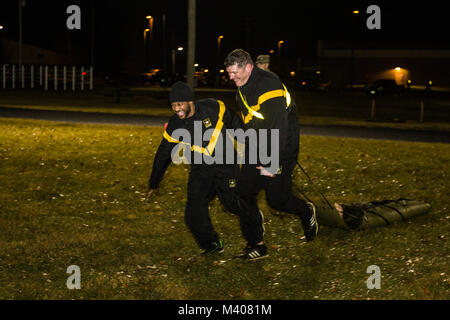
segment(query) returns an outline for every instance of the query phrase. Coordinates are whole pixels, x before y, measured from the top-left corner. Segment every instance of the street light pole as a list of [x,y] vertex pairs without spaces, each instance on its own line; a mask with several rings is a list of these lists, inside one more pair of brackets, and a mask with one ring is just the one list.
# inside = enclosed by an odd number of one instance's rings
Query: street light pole
[[90,57],[90,62],[92,68],[94,66],[95,54],[94,52],[95,48],[95,11],[94,2],[92,2],[91,5],[91,38]]
[[217,64],[215,80],[215,86],[218,87],[219,83],[220,74],[219,69],[220,71],[220,50],[221,40],[224,38],[223,35],[221,35],[216,39],[218,40],[217,57]]
[[167,46],[166,41],[167,43],[166,36],[166,16],[164,13],[162,16],[162,22],[163,26],[162,27],[163,35],[162,39],[163,53],[163,73],[166,77],[168,73],[167,66]]
[[146,44],[146,68],[149,69],[150,69],[151,65],[151,57],[152,39],[154,18],[151,16],[149,15],[145,18],[149,20],[149,27],[145,30],[149,33],[148,38]]
[[355,10],[352,12],[353,16],[352,18],[351,25],[351,36],[352,34],[351,41],[351,52],[350,71],[350,85],[352,86],[354,85],[355,67],[355,50],[354,46],[355,30],[354,32],[356,25],[355,27],[356,21],[355,23],[356,18],[353,18],[359,15],[359,10]]
[[224,38],[221,34],[218,38],[218,57],[220,53],[220,49],[221,39],[223,39]]
[[282,70],[281,65],[281,45],[285,42],[281,40],[278,43],[278,59],[279,75],[281,75],[281,68]]
[[21,67],[22,63],[22,41],[23,43],[22,34],[22,1],[24,0],[18,0],[18,4],[19,22],[19,68]]
[[176,48],[178,49],[172,49],[172,72],[175,78],[176,78],[176,51],[180,52],[181,53],[184,49],[184,48],[180,46]]
[[149,21],[149,28],[151,33],[150,36],[152,35],[153,24],[154,18],[151,16],[146,16],[146,19],[150,20]]
[[188,7],[188,41],[187,64],[187,69],[186,67],[187,75],[187,83],[193,90],[194,86],[194,74],[195,52],[195,48],[196,40],[195,36],[196,24],[196,0],[189,0]]

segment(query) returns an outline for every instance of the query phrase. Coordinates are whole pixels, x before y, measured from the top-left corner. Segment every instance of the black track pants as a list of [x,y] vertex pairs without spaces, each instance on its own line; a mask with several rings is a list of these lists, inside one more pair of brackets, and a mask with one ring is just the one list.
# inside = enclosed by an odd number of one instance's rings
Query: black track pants
[[257,195],[261,189],[265,189],[267,202],[274,209],[280,211],[297,215],[303,221],[307,216],[309,208],[305,201],[293,195],[291,191],[292,179],[292,174],[295,164],[295,158],[290,161],[286,161],[282,167],[282,173],[274,178],[267,177],[260,175],[260,170],[256,169],[256,165],[243,165],[241,175],[238,181],[238,192],[242,209],[241,224],[248,227],[243,232],[249,240],[248,242],[253,245],[263,240],[263,231],[261,223],[261,217],[257,203]]
[[236,170],[231,166],[203,166],[199,167],[192,167],[191,171],[189,175],[187,201],[185,211],[185,222],[198,244],[202,249],[206,249],[211,242],[217,242],[219,238],[213,226],[210,218],[208,206],[210,201],[217,195],[223,206],[232,213],[240,216],[240,208],[237,201],[236,184]]

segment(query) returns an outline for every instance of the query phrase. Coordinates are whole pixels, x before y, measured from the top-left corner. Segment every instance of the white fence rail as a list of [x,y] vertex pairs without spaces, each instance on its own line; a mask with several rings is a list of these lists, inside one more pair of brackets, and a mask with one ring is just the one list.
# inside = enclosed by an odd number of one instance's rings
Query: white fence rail
[[10,88],[14,89],[37,88],[41,88],[45,90],[53,89],[54,91],[63,90],[92,90],[93,88],[93,66],[86,68],[83,66],[79,67],[73,66],[24,65],[20,66],[16,65],[1,65],[1,88],[5,89]]

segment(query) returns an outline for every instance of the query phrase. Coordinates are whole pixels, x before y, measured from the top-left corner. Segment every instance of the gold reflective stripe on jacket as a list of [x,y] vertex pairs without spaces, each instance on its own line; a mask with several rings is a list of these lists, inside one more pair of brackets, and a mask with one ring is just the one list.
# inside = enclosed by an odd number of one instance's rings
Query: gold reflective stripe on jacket
[[217,124],[214,130],[211,138],[206,148],[194,145],[184,142],[182,142],[173,138],[168,134],[166,130],[164,131],[163,136],[168,142],[173,143],[179,143],[184,144],[191,147],[191,151],[202,153],[206,155],[211,156],[214,150],[218,140],[220,134],[223,127],[223,118],[226,108],[223,102],[219,100],[217,100],[220,106]]
[[287,107],[285,108],[289,108],[289,107],[291,103],[291,98],[290,94],[284,84],[282,84],[285,92],[285,95]]
[[223,123],[223,117],[226,110],[226,108],[223,102],[219,100],[216,101],[218,102],[220,107],[218,119],[216,126],[214,130],[211,138],[207,147],[208,153],[209,151],[209,155],[212,155],[213,152],[217,143],[219,135],[220,135],[224,124]]
[[238,90],[242,101],[246,108],[247,108],[248,112],[247,116],[244,117],[242,113],[242,115],[244,122],[244,123],[248,123],[255,115],[257,118],[264,119],[264,117],[258,112],[257,112],[260,108],[260,103],[257,104],[257,105],[250,107],[247,102],[240,89],[239,87]]
[[291,102],[291,98],[287,88],[283,85],[284,90],[282,89],[275,90],[269,91],[259,96],[257,105],[250,107],[247,102],[240,90],[240,87],[238,90],[242,101],[249,113],[245,116],[241,113],[245,125],[252,120],[254,116],[260,119],[264,119],[263,115],[256,111],[260,111],[260,105],[268,100],[279,97],[284,97],[286,100],[287,108],[289,107]]

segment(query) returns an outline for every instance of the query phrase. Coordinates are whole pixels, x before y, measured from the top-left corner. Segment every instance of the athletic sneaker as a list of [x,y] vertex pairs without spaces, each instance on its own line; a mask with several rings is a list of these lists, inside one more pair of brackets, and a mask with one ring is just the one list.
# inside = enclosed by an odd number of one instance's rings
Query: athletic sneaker
[[316,212],[316,208],[314,204],[310,202],[306,203],[308,204],[310,208],[310,212],[306,220],[302,221],[304,230],[305,237],[307,242],[313,241],[318,233],[319,227],[317,220]]
[[217,241],[219,242],[214,242],[210,243],[209,247],[202,252],[203,255],[217,253],[222,253],[224,252],[224,248],[222,240]]
[[268,257],[266,245],[262,244],[263,245],[257,245],[253,246],[249,245],[247,246],[242,254],[237,256],[239,258],[247,260],[256,260]]

